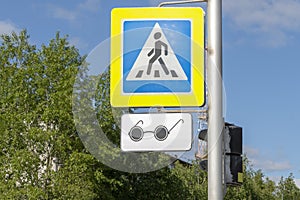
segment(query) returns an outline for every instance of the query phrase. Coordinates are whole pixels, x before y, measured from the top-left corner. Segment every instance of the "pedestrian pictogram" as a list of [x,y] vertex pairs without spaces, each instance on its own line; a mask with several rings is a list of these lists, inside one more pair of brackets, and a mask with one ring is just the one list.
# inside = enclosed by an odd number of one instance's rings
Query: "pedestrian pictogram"
[[203,106],[205,101],[204,66],[204,11],[200,8],[115,8],[112,10],[111,41],[111,62],[110,66],[111,72],[110,96],[112,106],[117,107],[140,107],[161,106]]
[[[151,59],[150,58],[147,71],[147,75],[150,75],[152,66],[154,62],[158,60],[166,75],[170,74],[161,56],[162,47],[166,48],[165,49],[165,56],[169,55],[168,54],[168,45],[160,40],[159,39],[161,38],[161,32],[156,32],[154,35],[154,39],[159,40],[157,41],[155,43],[155,48],[154,48],[148,53],[148,57],[149,56],[153,55]],[[156,25],[158,25],[157,23]]]
[[172,48],[159,24],[160,23],[156,23],[151,32],[146,42],[136,60],[126,79],[128,81],[133,80],[131,81],[144,80],[186,80],[188,79]]

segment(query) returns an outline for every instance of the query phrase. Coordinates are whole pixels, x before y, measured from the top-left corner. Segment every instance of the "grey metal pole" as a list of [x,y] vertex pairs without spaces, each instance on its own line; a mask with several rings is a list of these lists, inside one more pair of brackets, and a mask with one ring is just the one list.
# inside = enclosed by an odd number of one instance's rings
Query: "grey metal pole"
[[222,152],[223,130],[224,126],[222,102],[223,101],[222,96],[222,0],[207,0],[207,33],[208,41],[207,45],[208,51],[207,57],[208,87],[208,200],[221,200],[224,196],[223,191],[223,187]]

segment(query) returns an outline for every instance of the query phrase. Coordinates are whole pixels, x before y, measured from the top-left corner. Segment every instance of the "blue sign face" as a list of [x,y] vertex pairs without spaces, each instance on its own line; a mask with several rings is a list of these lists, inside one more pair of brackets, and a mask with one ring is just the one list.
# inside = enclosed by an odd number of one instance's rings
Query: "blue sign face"
[[191,92],[191,79],[192,75],[191,56],[191,47],[192,43],[191,38],[191,24],[190,20],[143,20],[144,21],[138,20],[127,20],[123,21],[123,58],[122,63],[123,69],[122,88],[124,94],[137,93],[187,93]]

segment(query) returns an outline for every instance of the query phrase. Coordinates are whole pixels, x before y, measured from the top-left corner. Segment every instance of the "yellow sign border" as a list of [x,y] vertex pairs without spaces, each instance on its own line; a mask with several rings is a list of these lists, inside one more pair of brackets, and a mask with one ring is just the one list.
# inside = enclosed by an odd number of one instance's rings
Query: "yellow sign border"
[[[204,65],[204,12],[201,8],[187,7],[188,8],[178,7],[174,8],[168,7],[163,8],[157,7],[146,7],[144,8],[114,8],[111,13],[111,59],[110,74],[111,72],[110,81],[110,102],[113,107],[142,107],[163,106],[167,107],[180,106],[203,106],[205,102]],[[191,21],[192,34],[191,39],[192,43],[191,48],[191,64],[192,68],[191,79],[191,92],[187,93],[168,93],[142,94],[138,93],[136,94],[124,95],[122,91],[122,56],[122,36],[123,32],[122,27],[122,22],[125,20],[134,20],[132,19],[159,20],[166,19],[170,20],[175,19],[187,19]]]

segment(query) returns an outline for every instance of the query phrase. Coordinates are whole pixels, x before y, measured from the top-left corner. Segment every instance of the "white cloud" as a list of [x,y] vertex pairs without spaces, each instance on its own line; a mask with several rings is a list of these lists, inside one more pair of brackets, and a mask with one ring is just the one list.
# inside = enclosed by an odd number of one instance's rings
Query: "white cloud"
[[294,179],[296,184],[298,187],[299,189],[300,187],[300,179]]
[[19,32],[19,30],[16,25],[15,26],[12,22],[8,21],[0,21],[0,35],[5,34],[11,34],[13,32]]
[[99,10],[100,9],[101,1],[102,0],[86,0],[86,1],[80,4],[79,3],[79,7],[78,5],[79,9],[86,10],[94,12]]
[[101,0],[87,0],[83,2],[73,6],[75,7],[71,10],[72,9],[67,9],[53,4],[47,5],[47,9],[50,13],[51,16],[58,19],[66,20],[70,22],[73,22],[83,16],[84,13],[82,13],[87,11],[91,12],[94,12],[99,11],[99,10],[101,6]]
[[248,146],[244,146],[244,151],[252,166],[257,169],[261,169],[264,171],[268,172],[279,171],[290,170],[293,168],[292,167],[289,161],[283,160],[274,160],[269,158],[257,149]]
[[162,0],[149,0],[149,4],[152,6],[158,6],[161,2],[165,2]]
[[69,21],[73,21],[77,18],[77,14],[78,15],[76,11],[72,11],[59,7],[50,6],[50,11],[53,17],[59,19],[67,20]]
[[70,45],[76,46],[75,47],[82,50],[84,49],[87,49],[88,47],[88,43],[87,43],[83,41],[78,37],[72,37],[69,39]]
[[245,146],[244,149],[244,151],[248,158],[249,157],[257,156],[259,153],[258,149],[253,148],[248,146]]
[[292,37],[292,33],[300,33],[300,1],[292,0],[264,0],[266,1],[258,0],[224,0],[223,7],[224,17],[229,19],[232,23],[233,27],[239,30],[241,30],[259,38],[259,41],[265,44],[273,46],[281,46],[286,44]]
[[271,160],[257,159],[252,159],[252,164],[257,168],[263,169],[265,171],[279,171],[288,170],[292,169],[292,168],[291,164],[287,161],[275,161]]

